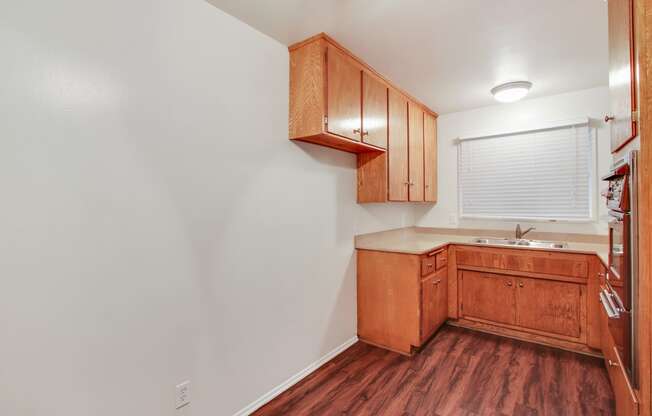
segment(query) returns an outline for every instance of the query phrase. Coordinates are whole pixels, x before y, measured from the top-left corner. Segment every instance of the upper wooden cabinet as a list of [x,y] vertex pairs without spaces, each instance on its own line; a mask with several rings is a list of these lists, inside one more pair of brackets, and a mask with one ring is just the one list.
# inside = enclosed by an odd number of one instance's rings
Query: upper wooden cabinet
[[633,15],[633,0],[608,0],[609,38],[609,75],[610,97],[610,114],[605,115],[605,120],[611,124],[611,146],[612,152],[618,151],[637,135],[637,123],[636,119],[637,103],[635,89],[635,67]]
[[437,119],[430,114],[426,113],[424,115],[424,145],[423,149],[424,153],[424,200],[428,202],[437,202],[437,197],[438,186],[437,182],[438,178],[437,173]]
[[437,202],[437,161],[436,122],[437,114],[397,87],[343,47],[325,34],[320,34],[289,47],[290,55],[290,96],[289,135],[291,140],[306,141],[358,154],[358,202],[385,202],[390,201]]
[[389,122],[388,163],[387,170],[383,171],[384,175],[390,172],[388,183],[388,196],[382,196],[383,201],[386,197],[391,201],[408,201],[409,175],[408,164],[409,160],[408,155],[408,102],[406,98],[396,91],[389,90]]
[[327,132],[356,141],[361,141],[361,126],[362,122],[361,115],[361,70],[358,65],[335,47],[328,46],[326,55],[327,67],[327,117],[326,126]]
[[409,146],[409,200],[417,202],[424,201],[424,111],[417,105],[410,101],[408,108],[409,118],[408,142]]
[[388,90],[387,86],[366,71],[362,71],[362,138],[364,142],[381,148],[386,149],[388,140]]

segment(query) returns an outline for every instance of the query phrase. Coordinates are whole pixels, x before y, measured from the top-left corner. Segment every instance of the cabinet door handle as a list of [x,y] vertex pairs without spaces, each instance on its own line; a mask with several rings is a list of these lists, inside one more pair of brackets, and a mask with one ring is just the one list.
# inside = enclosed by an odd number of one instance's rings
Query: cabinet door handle
[[357,129],[353,129],[353,133],[356,134],[360,134],[361,130],[360,128],[355,128]]
[[606,122],[604,123],[607,123],[611,121],[615,120],[615,116],[605,115],[604,121]]
[[369,134],[370,133],[366,130],[362,132],[362,136],[368,136]]
[[433,280],[433,285],[439,285],[437,284],[441,283],[441,279],[435,279],[437,280]]
[[523,282],[519,282],[518,286],[521,288],[525,287],[524,286],[524,283]]
[[608,365],[611,367],[619,367],[618,363],[615,362],[609,359],[608,361]]
[[511,287],[513,285],[512,281],[508,281],[507,280],[506,285]]

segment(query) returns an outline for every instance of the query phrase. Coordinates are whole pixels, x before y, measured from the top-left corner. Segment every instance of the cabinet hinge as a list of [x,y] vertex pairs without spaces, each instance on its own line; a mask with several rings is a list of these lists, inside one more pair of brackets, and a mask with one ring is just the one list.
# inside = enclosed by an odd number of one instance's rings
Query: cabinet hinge
[[325,115],[323,119],[324,121],[324,125],[327,125],[328,123],[328,117],[326,116]]

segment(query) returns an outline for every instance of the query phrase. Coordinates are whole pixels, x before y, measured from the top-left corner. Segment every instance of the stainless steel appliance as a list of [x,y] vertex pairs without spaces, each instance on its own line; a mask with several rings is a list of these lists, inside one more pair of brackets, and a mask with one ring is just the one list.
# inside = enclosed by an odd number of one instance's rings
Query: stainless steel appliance
[[609,318],[609,330],[613,338],[626,371],[633,386],[638,386],[636,343],[635,338],[637,321],[636,308],[638,283],[637,276],[638,251],[637,210],[637,151],[631,151],[623,158],[616,161],[609,173],[601,179],[609,182],[609,189],[602,194],[606,197],[610,217],[609,226],[609,269],[606,276],[606,284],[601,288],[600,300]]

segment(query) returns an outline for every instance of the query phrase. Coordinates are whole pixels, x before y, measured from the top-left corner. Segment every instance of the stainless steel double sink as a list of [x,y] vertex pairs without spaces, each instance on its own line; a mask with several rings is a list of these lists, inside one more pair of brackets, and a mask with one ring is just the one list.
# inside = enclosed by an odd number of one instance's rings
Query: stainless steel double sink
[[548,241],[537,240],[521,239],[496,238],[492,237],[478,237],[480,238],[475,238],[470,242],[477,244],[495,245],[539,248],[562,249],[567,247],[567,243],[562,242]]

